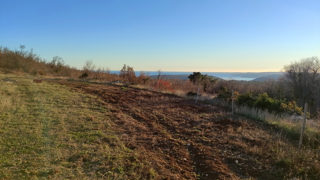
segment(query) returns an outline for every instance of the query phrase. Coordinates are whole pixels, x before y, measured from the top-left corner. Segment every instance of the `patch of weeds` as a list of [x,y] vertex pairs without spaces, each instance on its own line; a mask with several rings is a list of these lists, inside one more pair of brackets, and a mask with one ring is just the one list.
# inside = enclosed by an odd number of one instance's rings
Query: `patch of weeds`
[[76,141],[81,142],[92,142],[101,138],[102,136],[103,138],[103,135],[101,131],[92,131],[88,130],[90,131],[78,132],[72,132],[72,136]]
[[117,169],[117,173],[122,174],[124,174],[124,169],[122,167],[118,167]]
[[280,168],[286,168],[291,166],[292,164],[291,160],[289,159],[279,159],[281,160],[277,161],[275,165]]
[[150,168],[149,171],[150,176],[152,179],[157,177],[157,175],[156,171],[152,168]]

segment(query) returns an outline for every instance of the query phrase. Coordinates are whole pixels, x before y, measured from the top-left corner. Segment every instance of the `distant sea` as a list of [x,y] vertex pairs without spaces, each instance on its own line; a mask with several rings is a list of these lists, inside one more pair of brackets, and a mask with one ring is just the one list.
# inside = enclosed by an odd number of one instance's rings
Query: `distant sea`
[[[238,73],[222,72],[201,72],[201,74],[208,74],[209,76],[213,76],[218,77],[223,79],[228,80],[250,81],[258,77],[243,77],[240,75],[238,75],[242,73]],[[194,72],[175,72],[163,71],[165,72],[161,72],[165,75],[189,75],[193,73]],[[158,75],[158,72],[156,71],[143,71],[145,74],[151,76]],[[114,74],[119,74],[119,71],[109,71]],[[140,71],[135,71],[135,72],[138,77],[140,75]]]

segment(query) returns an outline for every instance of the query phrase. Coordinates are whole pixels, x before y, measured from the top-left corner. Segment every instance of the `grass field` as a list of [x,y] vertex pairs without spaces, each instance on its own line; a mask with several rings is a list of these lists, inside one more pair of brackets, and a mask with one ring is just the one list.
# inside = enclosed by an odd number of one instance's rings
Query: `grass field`
[[1,75],[0,88],[0,150],[1,154],[0,159],[0,179],[27,179],[40,178],[71,179],[75,178],[84,179],[106,178],[121,179],[126,179],[130,177],[138,178],[142,176],[148,177],[149,168],[138,159],[139,155],[124,146],[110,127],[112,123],[109,116],[110,113],[108,109],[101,105],[102,102],[93,96],[72,91],[64,86],[44,82],[40,84],[32,83],[32,79],[19,77],[13,77]]
[[319,154],[319,146],[305,146],[301,151],[297,153],[297,142],[286,138],[275,125],[255,121],[245,116],[237,115],[232,115],[228,109],[200,102],[195,104],[193,100],[179,97],[171,94],[166,94],[134,88],[95,83],[60,80],[48,80],[41,83],[32,83],[33,77],[26,77],[0,74],[0,179],[295,179],[320,179]]

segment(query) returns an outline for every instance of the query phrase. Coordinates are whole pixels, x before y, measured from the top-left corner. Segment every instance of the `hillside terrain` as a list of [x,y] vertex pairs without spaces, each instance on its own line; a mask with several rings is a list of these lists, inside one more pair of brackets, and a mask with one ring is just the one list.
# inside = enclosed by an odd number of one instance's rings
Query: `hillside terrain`
[[63,81],[58,84],[69,86],[82,92],[98,96],[100,100],[104,101],[112,113],[112,119],[115,124],[115,131],[119,133],[120,139],[125,143],[128,148],[142,153],[144,157],[152,164],[149,165],[159,173],[159,178],[172,179],[245,179],[249,178],[258,179],[280,179],[291,174],[290,170],[285,170],[287,165],[280,163],[283,161],[276,158],[272,158],[274,155],[274,150],[284,145],[290,147],[290,143],[277,135],[272,127],[259,122],[255,122],[245,117],[233,115],[227,110],[220,107],[202,103],[196,103],[191,99],[186,99],[173,95],[138,89],[118,86],[113,86],[102,84],[81,84],[74,82],[69,82]]
[[[190,74],[182,74],[180,75],[164,75],[163,78],[165,80],[171,79],[182,80],[189,80],[188,77]],[[158,77],[158,75],[153,75],[149,77],[152,79],[157,79]],[[213,76],[209,76],[216,79],[221,79],[221,78]]]
[[[42,83],[32,83],[32,77],[7,76],[1,76],[1,96],[2,102],[0,118],[1,122],[0,141],[0,152],[4,155],[0,157],[0,179],[30,179],[35,178],[72,179],[211,179],[287,179],[301,176],[307,179],[315,179],[320,178],[318,168],[307,163],[319,160],[319,157],[311,156],[306,157],[296,154],[295,149],[296,142],[289,141],[280,134],[275,126],[255,121],[243,116],[231,114],[230,110],[201,102],[195,103],[193,99],[184,98],[172,94],[168,94],[131,87],[101,83],[92,83],[84,81],[72,81],[57,79],[46,80]],[[299,163],[289,158],[294,157],[301,158]],[[300,169],[301,164],[306,165],[304,169]]]
[[269,75],[257,78],[251,81],[257,81],[261,82],[269,80],[279,80],[279,78],[280,78],[284,75],[278,74],[272,74],[274,75]]
[[234,73],[233,75],[242,77],[255,78],[270,76],[275,75],[273,76],[277,75],[280,76],[284,74],[283,72],[248,72],[244,73]]

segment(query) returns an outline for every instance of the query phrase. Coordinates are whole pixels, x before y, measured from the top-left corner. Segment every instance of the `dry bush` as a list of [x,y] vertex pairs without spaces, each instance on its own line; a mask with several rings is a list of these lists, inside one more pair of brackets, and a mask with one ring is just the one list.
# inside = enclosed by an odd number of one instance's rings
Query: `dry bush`
[[137,78],[134,71],[133,67],[127,66],[125,63],[123,67],[120,71],[120,74],[119,75],[122,81],[127,84],[130,83],[136,83],[137,79]]
[[42,76],[46,75],[53,76],[72,76],[76,71],[80,71],[72,68],[67,65],[65,65],[63,59],[57,56],[53,58],[52,62],[47,62],[39,57],[39,56],[33,53],[33,50],[25,51],[25,46],[21,45],[19,50],[11,50],[7,48],[0,47],[0,66],[1,68],[11,72],[22,72],[38,76]]
[[63,59],[57,56],[53,57],[52,61],[46,61],[42,59],[37,55],[33,53],[33,50],[28,51],[24,50],[25,46],[21,45],[19,50],[11,50],[6,47],[0,47],[0,67],[4,73],[19,73],[17,74],[25,73],[30,74],[36,76],[56,76],[67,77],[75,79],[82,75],[85,72],[89,74],[89,78],[97,79],[101,81],[110,81],[120,79],[114,75],[110,75],[110,70],[107,68],[98,68],[98,71],[94,71],[96,66],[90,61],[86,61],[85,66],[84,64],[83,70],[79,70],[75,68],[65,64]]
[[0,67],[7,70],[8,71],[17,71],[26,72],[31,74],[37,74],[39,73],[44,74],[47,69],[43,60],[36,55],[35,54],[34,55],[32,50],[28,52],[29,51],[24,51],[25,46],[20,46],[20,51],[17,50],[13,51],[7,48],[0,47]]
[[110,74],[110,71],[107,67],[106,69],[104,68],[99,67],[94,74],[95,75],[95,79],[97,79],[103,82],[106,82],[108,78],[108,74]]
[[242,93],[250,92],[259,93],[265,92],[264,87],[265,89],[265,86],[263,82],[242,81],[230,80],[229,81],[225,80],[220,80],[208,91],[211,93],[217,93],[223,88],[225,88],[229,90],[233,90]]
[[186,93],[190,91],[192,91],[196,92],[197,90],[197,86],[193,84],[193,83],[188,80],[187,80],[173,79],[175,80],[170,80],[171,84],[171,88],[175,90],[185,91]]
[[139,76],[137,78],[137,83],[140,84],[146,85],[149,84],[150,80],[150,79],[146,73],[142,71],[141,71]]

